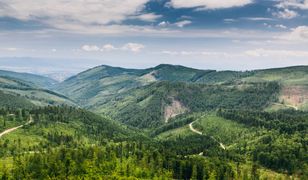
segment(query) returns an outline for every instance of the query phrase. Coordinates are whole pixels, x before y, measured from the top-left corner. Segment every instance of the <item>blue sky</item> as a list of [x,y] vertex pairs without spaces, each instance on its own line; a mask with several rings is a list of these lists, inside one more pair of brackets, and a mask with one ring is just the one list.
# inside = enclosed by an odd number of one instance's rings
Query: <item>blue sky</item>
[[153,66],[163,63],[179,64],[196,68],[221,70],[226,69],[241,70],[300,65],[308,65],[308,0],[168,0],[31,0],[0,0],[0,69],[32,72],[44,74],[57,72],[74,73],[96,65],[104,64],[134,68],[141,68]]

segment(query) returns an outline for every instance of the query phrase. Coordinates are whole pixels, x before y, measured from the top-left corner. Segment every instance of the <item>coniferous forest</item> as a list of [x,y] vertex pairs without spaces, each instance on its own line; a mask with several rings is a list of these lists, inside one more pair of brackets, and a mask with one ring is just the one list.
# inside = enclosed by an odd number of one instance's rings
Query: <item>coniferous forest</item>
[[0,0],[0,180],[283,180],[308,180],[308,0]]
[[[3,86],[0,92],[0,179],[201,179],[308,179],[307,131],[308,115],[305,105],[296,107],[287,103],[282,97],[283,89],[289,85],[282,81],[264,81],[246,79],[253,76],[258,72],[246,72],[229,80],[229,72],[226,83],[220,71],[219,79],[215,79],[215,83],[195,82],[199,78],[206,79],[210,72],[203,74],[199,72],[183,81],[174,77],[155,77],[163,79],[143,85],[137,85],[137,81],[149,71],[142,72],[129,70],[135,77],[129,82],[116,79],[116,83],[100,90],[106,94],[100,98],[93,96],[93,90],[68,92],[64,90],[68,84],[74,89],[79,89],[86,80],[79,79],[71,86],[74,77],[52,88],[56,93],[37,88],[34,94],[32,88],[26,89],[15,87],[20,85]],[[100,81],[112,76],[122,79],[122,74],[118,77],[117,73],[121,73],[118,69],[105,77],[99,74]],[[130,85],[135,86],[117,93],[108,93],[112,89]],[[97,73],[111,73],[110,66],[107,72],[101,70],[86,78],[93,78]],[[158,75],[168,76],[167,72]],[[84,95],[77,96],[77,92]],[[27,91],[32,91],[30,96]],[[163,65],[157,68],[167,67]]]

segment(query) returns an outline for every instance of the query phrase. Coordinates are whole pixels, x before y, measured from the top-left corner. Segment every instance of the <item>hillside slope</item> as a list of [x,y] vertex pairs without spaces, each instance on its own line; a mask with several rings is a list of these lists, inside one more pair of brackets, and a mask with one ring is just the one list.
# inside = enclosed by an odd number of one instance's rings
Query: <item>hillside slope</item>
[[37,75],[26,73],[21,73],[9,71],[0,70],[0,76],[5,77],[19,79],[26,83],[27,83],[31,84],[37,88],[41,88],[48,89],[52,87],[53,86],[58,83],[58,82],[52,79],[45,77]]
[[[167,143],[181,141],[185,139],[192,139],[197,135],[199,138],[191,149],[204,146],[208,141],[202,140],[202,137],[209,137],[209,139],[214,140],[215,146],[228,154],[232,157],[238,159],[245,159],[246,163],[250,160],[254,161],[267,168],[279,172],[293,174],[304,175],[307,170],[307,163],[305,159],[307,158],[307,146],[304,139],[307,138],[308,116],[307,112],[299,112],[290,110],[271,113],[256,111],[246,111],[239,110],[233,111],[228,110],[208,113],[197,113],[178,119],[177,123],[170,124],[168,127],[157,129],[156,138]],[[213,155],[208,148],[203,147],[203,151],[199,149],[200,155],[208,157]],[[189,141],[185,143],[178,142],[180,147],[179,150],[190,149],[185,146]],[[193,129],[189,127],[192,123]],[[189,121],[185,119],[194,119]],[[177,126],[180,122],[181,126]],[[221,147],[222,143],[224,148]]]
[[29,145],[25,142],[32,142],[29,144],[50,143],[61,143],[59,142],[55,142],[57,137],[59,141],[64,140],[60,138],[63,137],[67,136],[66,139],[71,139],[67,137],[71,137],[72,141],[78,141],[78,138],[86,143],[95,143],[96,141],[105,139],[106,141],[115,140],[122,140],[131,138],[142,135],[136,131],[121,124],[104,117],[99,116],[85,110],[73,108],[73,107],[64,106],[62,107],[45,107],[37,109],[32,110],[28,110],[26,114],[31,114],[32,116],[33,122],[27,126],[3,137],[3,138],[12,140],[14,142],[15,137],[22,138],[24,147],[25,146]]
[[[127,69],[102,66],[88,70],[63,82],[56,88],[70,96],[88,110],[66,106],[49,106],[30,109],[32,104],[51,105],[61,104],[60,98],[66,104],[70,100],[63,95],[39,88],[32,83],[17,78],[0,76],[0,103],[14,107],[29,106],[29,109],[14,109],[0,108],[0,132],[9,132],[0,137],[0,165],[0,177],[18,179],[74,179],[83,178],[126,179],[199,179],[209,179],[210,177],[222,179],[252,179],[256,177],[263,179],[286,179],[292,175],[295,179],[305,179],[307,175],[307,142],[307,112],[291,110],[273,112],[269,108],[274,104],[293,108],[281,99],[286,88],[305,86],[305,81],[299,80],[305,74],[305,70],[295,68],[288,72],[286,67],[282,70],[272,70],[245,72],[224,71],[222,72],[197,70],[180,66],[162,65],[144,70]],[[300,89],[297,94],[302,95],[305,89]],[[53,103],[48,101],[55,98],[59,99]],[[269,78],[273,74],[280,78]],[[284,73],[290,73],[290,80]],[[285,98],[293,98],[293,94]],[[285,92],[290,94],[291,90]]]
[[[66,80],[55,87],[55,90],[62,93],[71,98],[83,106],[89,109],[94,109],[99,111],[99,107],[112,99],[115,101],[116,97],[120,96],[124,96],[125,93],[133,89],[137,89],[140,87],[144,87],[153,83],[162,81],[175,82],[180,82],[212,85],[235,84],[243,82],[253,83],[272,82],[276,82],[280,84],[283,89],[280,89],[279,100],[271,105],[269,103],[269,109],[275,109],[288,108],[291,106],[304,110],[308,109],[308,102],[307,85],[308,67],[304,66],[292,67],[273,69],[249,71],[244,72],[228,71],[200,70],[179,66],[163,64],[153,68],[145,69],[129,69],[107,66],[100,66],[81,73]],[[181,108],[177,110],[181,112]],[[177,103],[178,107],[181,104]]]
[[295,66],[293,67],[279,68],[264,70],[255,71],[253,76],[250,76],[242,79],[244,80],[242,81],[255,82],[275,81],[281,84],[282,88],[280,93],[279,102],[281,104],[273,104],[271,109],[285,109],[290,108],[308,111],[308,67],[306,66]]
[[202,84],[172,83],[164,81],[165,82],[158,82],[122,93],[119,94],[115,97],[111,97],[106,99],[99,104],[89,108],[100,114],[106,114],[127,124],[141,128],[156,127],[166,123],[175,116],[185,113],[192,112],[211,111],[219,108],[252,109],[262,109],[272,102],[275,102],[280,87],[274,83],[246,83],[234,85],[206,85]]
[[30,102],[32,101],[26,99],[26,98],[18,96],[16,96],[9,94],[3,93],[1,90],[0,93],[0,107],[15,108],[23,108],[28,109],[34,107],[34,104]]
[[194,82],[194,81],[204,74],[208,73],[209,71],[198,70],[181,66],[165,65],[160,65],[156,67],[147,69],[127,69],[116,67],[107,66],[103,65],[90,69],[70,78],[59,84],[53,89],[60,92],[78,102],[86,107],[92,106],[100,102],[99,101],[110,97],[129,90],[147,85],[153,82],[160,81]]
[[[73,101],[66,97],[60,94],[38,87],[38,85],[32,82],[12,77],[4,76],[0,76],[0,90],[2,95],[7,97],[0,99],[1,104],[10,106],[14,105],[15,107],[24,108],[36,105],[36,106],[59,105],[65,104],[68,105],[76,105]],[[12,73],[15,74],[17,73]]]

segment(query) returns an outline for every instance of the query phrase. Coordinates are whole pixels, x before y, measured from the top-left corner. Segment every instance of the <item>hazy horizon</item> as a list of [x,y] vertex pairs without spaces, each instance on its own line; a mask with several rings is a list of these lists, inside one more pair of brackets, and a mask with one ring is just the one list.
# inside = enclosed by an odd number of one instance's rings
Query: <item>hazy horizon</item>
[[63,66],[62,59],[52,59],[59,62],[50,61],[50,59],[38,58],[16,57],[12,58],[13,57],[1,58],[0,56],[0,61],[6,61],[7,65],[0,65],[0,70],[12,71],[14,72],[35,74],[38,75],[46,76],[58,81],[62,81],[70,77],[92,68],[100,66],[107,66],[118,67],[128,69],[146,69],[153,68],[159,65],[164,64],[173,65],[177,66],[177,65],[201,70],[205,70],[228,71],[247,71],[268,69],[283,68],[287,67],[300,66],[308,66],[308,65],[304,64],[299,64],[280,66],[272,66],[247,69],[226,69],[211,67],[213,68],[205,67],[201,67],[185,65],[181,64],[161,63],[156,64],[154,63],[150,65],[141,67],[136,67],[133,65],[127,65],[129,66],[113,64],[109,62],[110,64],[107,63],[103,64],[94,64],[98,61],[94,59],[80,59],[68,60],[71,61],[78,61],[77,66],[73,64],[69,63],[64,63],[68,65]]

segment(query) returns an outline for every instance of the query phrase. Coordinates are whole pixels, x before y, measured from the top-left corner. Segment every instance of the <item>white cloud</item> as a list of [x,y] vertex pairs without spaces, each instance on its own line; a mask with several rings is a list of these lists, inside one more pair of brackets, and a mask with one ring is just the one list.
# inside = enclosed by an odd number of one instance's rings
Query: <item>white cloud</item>
[[80,48],[83,50],[89,52],[96,52],[100,51],[104,52],[109,51],[114,51],[119,50],[124,51],[128,51],[136,53],[140,52],[141,50],[145,48],[146,47],[142,44],[136,43],[127,43],[120,47],[115,47],[114,45],[110,44],[106,44],[101,47],[103,48],[99,48],[99,46],[95,45],[84,45]]
[[192,17],[191,16],[183,15],[179,18],[178,17],[179,21],[181,18],[183,20],[188,19],[192,19]]
[[224,8],[239,7],[244,6],[253,2],[252,0],[225,0],[221,1],[215,0],[171,0],[169,4],[169,6],[171,6],[175,8],[192,8],[197,7],[200,9],[217,9]]
[[229,18],[230,19],[224,19],[224,22],[227,23],[232,23],[237,21],[237,20]]
[[304,9],[308,9],[308,0],[280,0],[280,3],[276,6],[279,8],[289,8],[289,7],[302,9],[306,10]]
[[263,23],[263,25],[269,28],[273,28],[271,27],[273,26],[267,23]]
[[282,9],[284,10],[281,10],[277,12],[273,12],[272,15],[279,18],[284,19],[292,19],[298,16],[299,14],[295,11],[287,9]]
[[154,22],[158,19],[162,17],[162,15],[158,15],[153,13],[146,13],[148,14],[143,14],[130,17],[128,18],[133,19],[137,19],[148,22]]
[[51,49],[52,52],[56,52],[58,50],[56,49]]
[[134,52],[139,52],[146,47],[142,44],[134,43],[129,43],[125,44],[122,48],[124,50],[128,50]]
[[19,49],[14,47],[13,47],[10,47],[6,48],[1,48],[2,50],[9,51],[17,51]]
[[182,55],[184,56],[197,55],[199,54],[200,56],[201,52],[187,51],[172,51],[166,50],[159,53],[169,55],[175,56]]
[[237,51],[228,52],[226,51],[214,51],[208,50],[202,51],[189,51],[185,50],[179,51],[172,51],[168,50],[160,51],[159,54],[167,55],[172,56],[189,56],[201,58],[203,57],[216,58],[236,58],[236,57],[244,59],[251,58],[251,57],[258,58],[273,58],[273,59],[277,58],[281,59],[300,58],[308,58],[308,51],[303,50],[273,49],[255,48],[257,49],[252,49]]
[[286,26],[281,24],[278,24],[274,26],[277,28],[286,29],[288,28]]
[[224,52],[208,51],[185,51],[187,50],[183,51],[175,51],[163,50],[165,51],[161,51],[160,54],[168,55],[173,56],[203,56],[218,57],[222,57],[233,56],[237,54],[232,54]]
[[110,44],[108,44],[104,45],[101,49],[101,51],[110,51],[117,50],[117,48]]
[[188,25],[192,23],[192,21],[186,20],[182,20],[184,21],[180,21],[173,24],[181,28]]
[[256,21],[272,21],[275,19],[263,17],[243,17],[245,18],[241,18],[245,20]]
[[301,42],[308,42],[308,26],[300,26],[298,27],[297,27],[293,29],[292,30],[292,31],[279,37],[279,39],[291,41],[298,42],[296,43]]
[[98,51],[100,51],[100,48],[98,46],[94,45],[83,45],[82,48],[82,50],[89,52]]
[[174,23],[170,23],[167,21],[163,21],[158,24],[159,27],[163,27],[164,28],[170,26],[174,26],[182,28],[192,23],[192,21],[188,20],[181,20],[183,21],[179,21]]
[[167,21],[163,21],[159,23],[158,26],[163,27],[165,27],[169,25],[170,23]]
[[148,20],[158,17],[153,14],[148,14],[144,15],[140,14],[145,5],[149,0],[92,0],[88,1],[84,0],[52,0],[48,1],[38,0],[1,0],[0,12],[0,16],[4,16],[16,18],[23,21],[32,20],[38,21],[49,26],[59,29],[70,30],[85,30],[90,29],[93,27],[101,29],[111,23],[118,23],[132,16],[137,15],[144,20]]
[[304,51],[290,50],[273,50],[260,48],[260,49],[251,50],[245,51],[245,55],[246,55],[254,57],[281,57],[286,58],[295,57],[300,58],[305,57],[303,58],[308,57],[308,51]]

